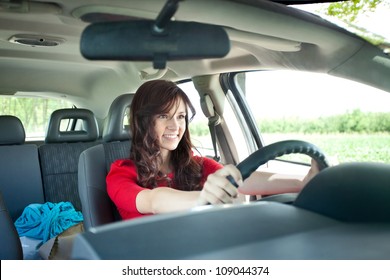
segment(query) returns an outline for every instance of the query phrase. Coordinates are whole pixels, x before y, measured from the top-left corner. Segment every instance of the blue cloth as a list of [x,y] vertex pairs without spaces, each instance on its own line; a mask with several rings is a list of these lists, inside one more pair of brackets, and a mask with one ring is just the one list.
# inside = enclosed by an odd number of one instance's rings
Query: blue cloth
[[20,217],[15,222],[15,226],[18,232],[19,236],[25,236],[42,240],[45,242],[61,233],[65,230],[83,221],[83,217],[81,211],[76,211],[71,202],[63,202],[55,203],[47,202],[43,204],[31,204],[26,207]]

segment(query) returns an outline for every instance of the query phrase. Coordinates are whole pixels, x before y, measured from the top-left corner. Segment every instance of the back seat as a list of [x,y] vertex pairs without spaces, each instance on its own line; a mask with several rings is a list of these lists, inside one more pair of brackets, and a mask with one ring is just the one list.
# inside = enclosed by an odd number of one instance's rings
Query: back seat
[[11,218],[14,222],[21,215],[26,206],[32,203],[44,203],[44,197],[38,152],[38,147],[34,144],[25,144],[25,131],[22,123],[18,117],[7,115],[1,115],[0,120],[0,190],[3,196],[4,201],[7,206]]
[[[64,201],[70,201],[77,211],[81,211],[82,208],[78,190],[78,182],[77,178],[79,157],[82,152],[90,147],[98,144],[99,131],[96,119],[92,111],[85,109],[71,108],[73,109],[60,109],[53,112],[50,119],[44,145],[39,146],[39,154],[41,165],[45,201],[56,203]],[[74,124],[78,123],[79,129],[69,131],[60,129],[64,120]]]
[[[90,147],[100,143],[97,122],[93,113],[85,109],[61,109],[53,112],[50,119],[44,145],[25,144],[25,131],[21,120],[14,116],[4,115],[0,116],[0,192],[2,196],[0,208],[0,224],[3,231],[2,242],[3,258],[19,259],[24,258],[30,259],[40,258],[37,252],[42,240],[25,237],[19,239],[14,223],[23,213],[27,206],[34,204],[43,204],[47,202],[58,202],[67,201],[71,202],[76,210],[81,211],[81,204],[78,192],[78,163],[81,152]],[[71,120],[71,123],[76,124],[76,130],[68,131],[59,128],[64,124],[64,120]],[[20,251],[23,243],[23,253]]]

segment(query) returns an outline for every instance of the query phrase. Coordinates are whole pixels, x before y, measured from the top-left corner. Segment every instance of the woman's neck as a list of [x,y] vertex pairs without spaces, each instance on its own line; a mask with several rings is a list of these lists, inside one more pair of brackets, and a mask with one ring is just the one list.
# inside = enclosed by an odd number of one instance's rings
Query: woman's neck
[[171,152],[172,151],[164,150],[162,151],[161,152],[162,160],[163,160],[161,165],[160,170],[162,173],[168,174],[172,172],[172,168],[170,160]]

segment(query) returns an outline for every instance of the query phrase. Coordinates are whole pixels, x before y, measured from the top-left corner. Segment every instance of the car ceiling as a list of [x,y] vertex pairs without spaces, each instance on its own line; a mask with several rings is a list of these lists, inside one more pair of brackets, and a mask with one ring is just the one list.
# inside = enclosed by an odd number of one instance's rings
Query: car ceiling
[[[151,62],[139,62],[89,61],[82,57],[79,50],[80,34],[89,23],[84,20],[98,21],[116,18],[136,18],[155,19],[166,0],[114,0],[110,1],[68,0],[19,2],[0,1],[0,94],[11,95],[19,91],[34,95],[56,95],[61,98],[66,98],[79,106],[92,109],[99,118],[103,118],[107,112],[107,105],[117,96],[123,93],[135,91],[138,86],[147,80],[159,78],[170,79],[176,81],[200,75],[207,75],[232,71],[266,69],[289,69],[306,70],[348,76],[350,69],[355,67],[352,60],[350,66],[343,68],[344,63],[366,46],[363,40],[336,27],[316,16],[284,6],[278,3],[287,4],[307,3],[313,1],[275,1],[245,0],[239,1],[205,0],[187,0],[180,3],[174,20],[197,21],[224,26],[231,40],[231,51],[225,58],[201,60],[168,62],[168,69],[158,70],[153,69]],[[10,42],[11,38],[20,38],[59,44],[51,47],[22,45]],[[380,82],[380,86],[390,89],[390,82]]]

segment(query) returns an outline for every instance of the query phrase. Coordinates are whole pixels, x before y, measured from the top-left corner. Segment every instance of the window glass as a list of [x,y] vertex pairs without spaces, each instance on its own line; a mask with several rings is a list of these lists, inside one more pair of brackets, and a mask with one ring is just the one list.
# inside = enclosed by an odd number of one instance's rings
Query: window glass
[[[0,96],[0,115],[12,115],[17,117],[20,119],[24,126],[26,134],[26,141],[33,140],[43,140],[45,136],[47,127],[51,113],[56,109],[65,108],[71,108],[72,104],[63,100],[55,99],[49,99],[33,97],[16,97]],[[61,130],[65,130],[68,124],[61,122]]]
[[208,119],[204,115],[200,106],[200,98],[199,94],[195,88],[192,81],[181,83],[177,85],[186,93],[190,100],[196,111],[196,115],[195,116],[189,125],[191,135],[191,139],[193,144],[202,156],[214,156],[214,152],[209,129],[208,124]]
[[[258,72],[239,73],[241,80],[244,74],[245,83],[243,91],[253,114],[265,145],[282,140],[296,139],[311,142],[317,146],[335,162],[369,161],[382,162],[390,162],[390,93],[351,81],[322,74],[317,74],[294,71],[262,71]],[[308,162],[310,158],[300,155],[289,155],[282,158],[300,162]]]
[[231,91],[229,90],[226,95],[229,106],[225,106],[223,115],[227,125],[228,125],[229,129],[232,134],[232,138],[231,140],[234,144],[235,150],[236,148],[238,158],[238,162],[240,162],[249,156],[251,150],[255,149],[254,143],[250,140],[251,136],[250,132],[245,129],[245,118],[241,113],[240,115],[240,110],[238,105]]

